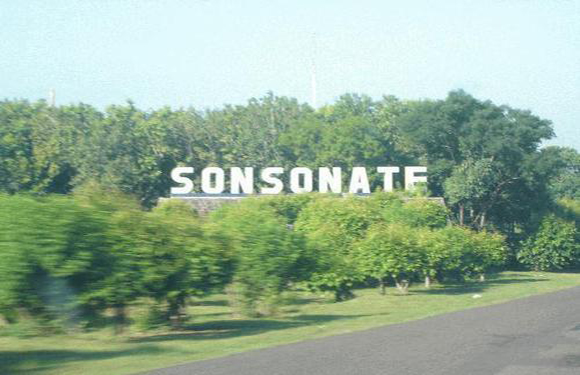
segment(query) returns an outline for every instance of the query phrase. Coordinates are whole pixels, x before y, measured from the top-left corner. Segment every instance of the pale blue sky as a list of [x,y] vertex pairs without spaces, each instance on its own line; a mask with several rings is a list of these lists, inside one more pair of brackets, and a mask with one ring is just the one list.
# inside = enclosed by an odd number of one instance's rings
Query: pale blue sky
[[0,98],[46,98],[50,89],[55,89],[57,104],[83,101],[101,107],[131,99],[143,109],[170,106],[219,107],[225,103],[242,103],[252,96],[261,96],[271,89],[275,94],[295,97],[302,101],[310,101],[310,66],[315,36],[318,91],[318,104],[329,103],[345,92],[365,93],[377,98],[386,93],[405,99],[443,98],[450,89],[462,88],[479,98],[526,109],[553,121],[558,139],[552,143],[580,148],[580,1],[553,0],[549,1],[466,1],[281,1],[169,0],[31,1],[3,0],[0,4]]

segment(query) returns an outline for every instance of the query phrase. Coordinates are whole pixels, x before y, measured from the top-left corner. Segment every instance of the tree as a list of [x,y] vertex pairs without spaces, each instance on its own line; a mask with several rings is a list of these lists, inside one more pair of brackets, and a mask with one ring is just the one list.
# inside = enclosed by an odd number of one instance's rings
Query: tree
[[216,164],[223,168],[251,166],[258,170],[266,167],[277,166],[288,168],[293,167],[292,161],[285,157],[283,149],[280,145],[279,140],[291,125],[312,113],[312,109],[307,105],[298,103],[296,99],[275,96],[272,92],[263,97],[249,99],[246,105],[227,105],[222,109],[206,111],[198,125],[193,131],[197,134],[196,138],[204,143],[199,148],[203,150],[203,156],[204,166]]
[[[494,192],[496,174],[494,172],[492,167],[493,163],[491,159],[482,159],[478,160],[467,160],[454,168],[450,177],[445,180],[444,185],[446,197],[449,203],[459,207],[459,225],[465,225],[465,211],[466,207],[471,213],[470,216],[475,226],[482,228],[485,223],[486,212],[484,208],[491,199]],[[477,210],[477,214],[473,213]]]
[[552,174],[549,177],[550,184],[549,185],[550,192],[555,199],[560,199],[564,198],[580,200],[580,153],[574,149],[566,147],[550,146],[542,150],[542,154],[548,156],[543,158],[546,159],[552,157],[551,163],[546,166]]
[[196,144],[188,144],[189,137],[186,131],[187,112],[175,112],[165,108],[148,113],[138,110],[131,101],[124,106],[110,106],[101,120],[93,126],[90,136],[85,137],[78,147],[84,156],[78,161],[78,173],[73,183],[78,186],[94,178],[101,184],[137,196],[143,206],[150,208],[160,196],[168,195],[171,186],[170,171],[185,159],[191,160],[191,148]]
[[[393,119],[400,111],[401,104],[392,97],[386,98],[378,102],[373,101],[370,97],[363,95],[347,94],[342,96],[335,104],[326,106],[315,113],[308,114],[291,123],[279,139],[279,145],[286,159],[290,160],[292,165],[305,166],[313,168],[324,167],[340,167],[347,171],[355,166],[365,166],[370,168],[369,179],[372,191],[381,185],[379,177],[372,167],[388,165],[399,165],[407,163],[409,159],[401,152],[395,143],[397,138],[393,124]],[[344,179],[343,184],[348,183]]]
[[[429,100],[409,103],[409,108],[396,118],[396,126],[409,148],[407,148],[429,167],[429,189],[435,196],[443,196],[457,203],[453,208],[459,211],[469,205],[469,212],[473,211],[472,222],[475,227],[482,228],[489,222],[507,232],[515,232],[514,224],[525,226],[527,220],[546,199],[541,190],[548,182],[537,179],[532,161],[537,154],[541,141],[552,137],[553,133],[550,122],[533,115],[529,112],[496,105],[489,101],[480,101],[462,91],[454,91],[444,100],[433,101]],[[444,183],[448,178],[455,176],[449,183]],[[475,182],[476,190],[471,186]]]

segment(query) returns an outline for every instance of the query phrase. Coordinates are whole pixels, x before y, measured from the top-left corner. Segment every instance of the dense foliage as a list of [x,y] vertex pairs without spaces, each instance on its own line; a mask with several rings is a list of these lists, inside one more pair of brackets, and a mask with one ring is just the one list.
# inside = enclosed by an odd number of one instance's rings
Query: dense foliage
[[267,314],[275,308],[282,292],[288,289],[291,282],[303,280],[306,276],[305,260],[307,256],[302,237],[289,230],[283,217],[277,215],[274,209],[256,199],[249,199],[238,204],[227,206],[215,213],[211,219],[213,223],[219,226],[230,256],[233,261],[232,272],[232,284],[229,289],[233,302],[243,314],[253,316],[263,314]]
[[[85,104],[52,107],[41,101],[4,100],[0,106],[0,317],[9,324],[32,318],[47,328],[81,323],[88,328],[113,318],[119,330],[129,322],[135,306],[144,306],[158,322],[180,324],[189,298],[226,289],[240,313],[254,316],[274,313],[285,291],[300,288],[331,292],[337,301],[353,298],[356,286],[396,283],[404,293],[411,283],[477,278],[508,263],[544,270],[580,267],[578,244],[580,157],[575,149],[551,146],[540,149],[540,144],[554,135],[549,121],[525,111],[477,99],[459,90],[440,100],[401,101],[391,96],[375,100],[363,95],[344,95],[332,104],[316,110],[293,99],[270,95],[240,105],[208,110],[162,108],[143,112],[130,102],[100,110]],[[403,195],[378,192],[369,197],[343,197],[305,194],[251,199],[241,204],[224,207],[208,217],[200,217],[186,204],[158,201],[170,191],[170,170],[178,165],[193,166],[197,172],[207,166],[251,166],[258,170],[270,166],[342,167],[347,170],[355,166],[426,165],[430,173],[427,187]],[[381,190],[381,180],[373,173],[369,176],[373,191]],[[445,206],[424,196],[445,197]],[[395,175],[395,186],[402,187],[401,175]]]
[[[39,197],[18,194],[0,196],[0,255],[2,259],[0,277],[0,314],[6,323],[17,323],[32,318],[45,328],[80,324],[86,328],[98,326],[110,315],[118,333],[129,323],[134,306],[144,306],[147,310],[145,326],[181,323],[189,300],[193,297],[225,289],[240,314],[251,316],[269,315],[276,312],[285,292],[297,288],[331,292],[337,301],[354,298],[354,287],[377,280],[383,288],[391,279],[405,293],[411,283],[425,277],[443,281],[448,276],[474,277],[484,273],[494,266],[501,266],[505,260],[504,240],[500,236],[442,225],[445,221],[445,207],[420,198],[404,203],[408,198],[378,192],[370,197],[313,196],[249,198],[237,204],[225,205],[207,217],[200,218],[189,205],[180,201],[163,201],[151,211],[144,211],[130,196],[90,183],[70,196],[54,195]],[[395,211],[410,212],[408,219]]]
[[[178,165],[192,166],[198,171],[211,164],[226,168],[233,166],[251,166],[257,169],[270,166],[342,167],[346,169],[362,165],[370,168],[381,165],[427,165],[429,172],[429,190],[432,195],[445,197],[456,220],[476,228],[495,227],[511,238],[531,232],[555,198],[578,198],[579,153],[575,149],[552,146],[539,150],[539,143],[554,136],[550,122],[525,111],[477,99],[462,91],[453,91],[443,100],[401,101],[391,96],[376,100],[363,95],[348,94],[317,111],[293,99],[268,95],[262,98],[249,100],[247,104],[208,110],[162,108],[148,111],[139,110],[133,103],[109,106],[103,112],[85,104],[52,107],[41,101],[32,103],[18,100],[0,101],[0,192],[67,193],[90,180],[137,196],[144,207],[152,207],[160,196],[167,196],[171,185],[170,170]],[[381,185],[374,172],[370,177],[373,191]],[[396,175],[396,185],[401,186],[401,176]]]
[[339,198],[327,196],[316,199],[302,211],[295,225],[296,231],[304,235],[308,244],[308,248],[317,263],[316,270],[312,276],[309,283],[312,288],[327,291],[333,291],[336,301],[342,301],[353,297],[351,290],[356,281],[361,280],[361,274],[357,272],[353,259],[353,246],[356,241],[364,236],[368,227],[380,218],[377,210],[363,199],[355,198]]
[[567,221],[552,214],[544,218],[538,231],[524,243],[522,248],[518,254],[518,259],[523,263],[538,271],[548,271],[569,268],[578,265],[580,258],[580,244],[578,240],[579,235],[573,222]]
[[382,294],[384,292],[385,278],[392,277],[398,287],[403,293],[407,293],[409,283],[421,269],[424,255],[419,245],[416,230],[408,226],[397,224],[385,224],[381,223],[370,228],[364,239],[357,244],[355,251],[360,274],[378,279]]

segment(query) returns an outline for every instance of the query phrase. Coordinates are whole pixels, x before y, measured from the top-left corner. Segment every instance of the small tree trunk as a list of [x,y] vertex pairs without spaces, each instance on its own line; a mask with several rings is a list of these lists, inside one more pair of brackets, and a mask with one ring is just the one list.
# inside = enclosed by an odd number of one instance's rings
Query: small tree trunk
[[114,306],[114,321],[115,335],[118,335],[123,333],[125,324],[126,324],[126,314],[125,305],[120,304]]
[[349,287],[343,284],[341,284],[335,291],[335,302],[340,302],[348,300],[354,298],[354,295]]
[[480,229],[483,229],[485,225],[485,213],[482,213],[480,219]]
[[174,298],[169,299],[169,306],[167,314],[167,318],[171,323],[172,327],[176,329],[181,327],[183,315],[182,312],[184,307],[186,303],[186,297],[185,293],[181,293]]
[[395,280],[396,286],[400,293],[404,295],[408,294],[409,285],[409,281],[404,279],[403,279],[399,281],[399,280],[395,278]]
[[464,224],[464,207],[462,203],[459,207],[459,223],[462,227]]
[[380,288],[380,293],[381,295],[385,295],[386,293],[386,287],[385,283],[384,278],[382,278],[382,277],[378,279]]
[[429,275],[426,275],[425,278],[425,286],[426,288],[430,288],[431,286],[431,280]]

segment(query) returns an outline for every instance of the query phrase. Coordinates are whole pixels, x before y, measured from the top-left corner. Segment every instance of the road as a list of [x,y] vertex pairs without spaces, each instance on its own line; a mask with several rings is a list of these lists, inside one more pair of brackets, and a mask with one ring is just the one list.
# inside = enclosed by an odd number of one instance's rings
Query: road
[[506,303],[461,311],[405,323],[259,350],[157,370],[148,374],[154,375],[298,375],[359,375],[424,375],[580,375],[580,286],[567,290],[511,301]]

